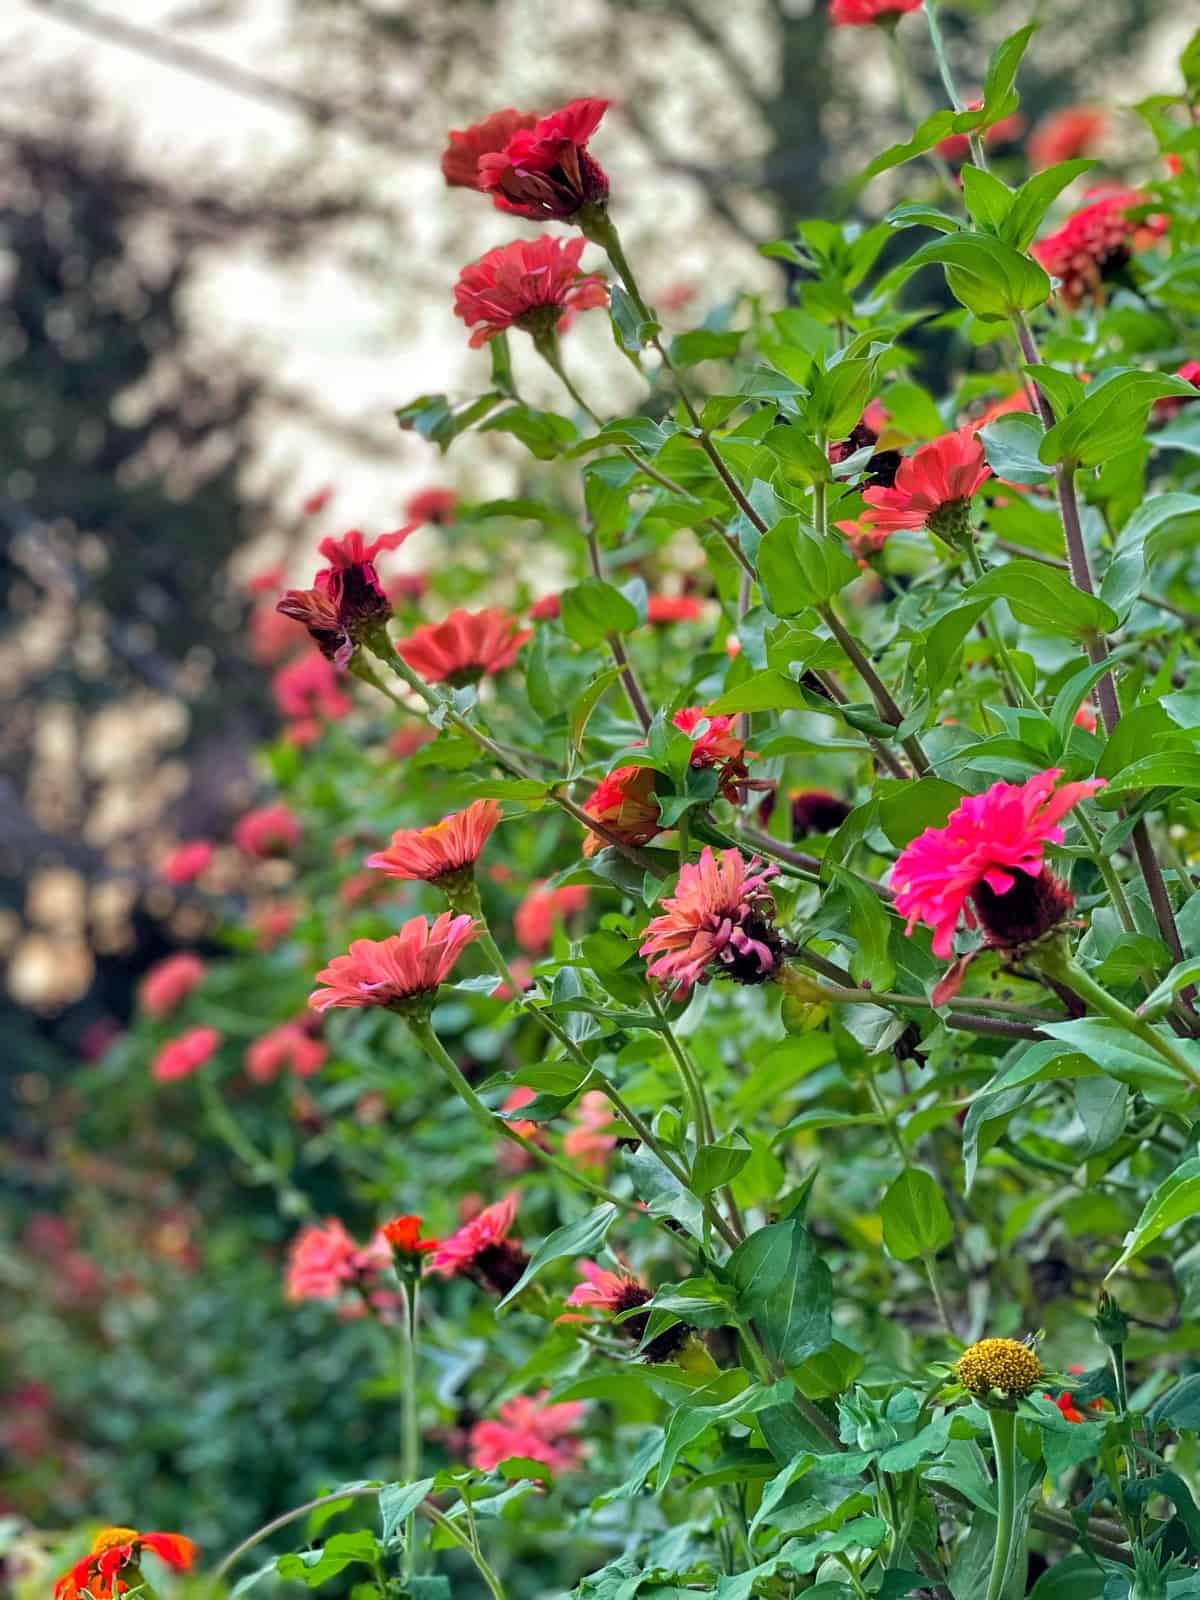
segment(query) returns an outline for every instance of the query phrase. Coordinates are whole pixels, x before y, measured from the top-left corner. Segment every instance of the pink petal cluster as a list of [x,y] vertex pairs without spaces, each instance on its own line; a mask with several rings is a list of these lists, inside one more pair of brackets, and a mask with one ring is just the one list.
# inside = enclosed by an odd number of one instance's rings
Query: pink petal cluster
[[610,189],[607,175],[587,150],[587,143],[601,122],[608,105],[605,99],[587,98],[573,101],[561,109],[537,120],[532,127],[516,127],[503,148],[483,152],[477,159],[475,187],[491,194],[497,207],[532,220],[570,221],[584,205],[596,205],[606,200]]
[[595,1261],[584,1260],[577,1263],[577,1268],[584,1281],[576,1285],[567,1298],[567,1307],[581,1307],[592,1306],[613,1312],[622,1310],[629,1306],[644,1303],[648,1292],[630,1273],[616,1272],[600,1267]]
[[1068,309],[1102,299],[1104,278],[1121,268],[1133,254],[1149,247],[1166,230],[1167,218],[1159,213],[1137,221],[1126,214],[1132,209],[1145,203],[1148,197],[1140,191],[1119,187],[1096,187],[1084,195],[1089,203],[1071,215],[1059,229],[1033,245],[1030,251],[1047,272],[1059,280],[1058,297]]
[[191,1029],[164,1045],[157,1054],[152,1064],[151,1075],[156,1081],[163,1082],[186,1078],[205,1064],[221,1045],[222,1037],[217,1029],[206,1026],[200,1026]]
[[470,916],[444,913],[428,925],[424,917],[411,918],[397,934],[380,941],[361,939],[353,941],[347,954],[336,958],[316,976],[320,987],[309,996],[309,1006],[320,1012],[339,1007],[385,1006],[422,994],[432,994],[445,980],[464,948],[477,937],[478,928]]
[[768,942],[773,905],[768,885],[779,869],[754,858],[748,862],[736,848],[716,853],[706,845],[697,863],[685,863],[679,874],[675,895],[662,901],[664,912],[650,921],[640,953],[652,957],[647,973],[683,993],[723,971],[744,981],[765,981],[779,966],[778,943]]
[[285,1070],[298,1077],[306,1078],[314,1075],[324,1063],[328,1053],[326,1045],[311,1034],[303,1021],[291,1021],[274,1028],[254,1041],[245,1052],[245,1065],[248,1076],[257,1083],[273,1082]]
[[473,1270],[480,1253],[506,1241],[515,1221],[518,1201],[517,1194],[513,1193],[479,1212],[448,1238],[440,1242],[430,1261],[430,1270],[444,1277],[464,1275]]
[[199,839],[185,842],[176,847],[163,861],[160,868],[161,874],[167,882],[177,885],[190,883],[203,874],[211,864],[215,854],[215,846],[211,841]]
[[145,973],[137,990],[140,1006],[151,1016],[160,1017],[175,1009],[203,979],[206,970],[205,963],[192,952],[177,952],[158,962]]
[[594,1090],[583,1094],[575,1113],[577,1123],[565,1133],[563,1140],[563,1154],[586,1167],[599,1168],[604,1166],[617,1143],[617,1135],[610,1131],[613,1125],[613,1113],[608,1099],[602,1091]]
[[348,1285],[368,1281],[391,1262],[390,1246],[380,1233],[365,1247],[358,1246],[339,1219],[331,1218],[319,1225],[310,1225],[303,1228],[293,1241],[289,1252],[285,1283],[287,1298],[293,1302],[316,1299],[336,1299]]
[[508,1458],[522,1457],[542,1463],[558,1474],[581,1466],[585,1451],[584,1442],[574,1435],[585,1409],[582,1402],[546,1403],[549,1390],[544,1390],[535,1396],[517,1396],[499,1407],[499,1419],[480,1422],[470,1430],[470,1458],[473,1465],[484,1471],[491,1470]]
[[549,948],[556,924],[585,909],[588,903],[589,891],[587,885],[567,885],[554,887],[543,881],[532,886],[514,913],[513,930],[517,945],[529,955],[539,956]]
[[532,636],[532,630],[521,629],[513,616],[499,607],[472,612],[457,609],[440,623],[422,626],[407,638],[396,642],[397,654],[428,683],[448,681],[458,686],[475,682],[486,674],[495,674],[512,665],[522,644]]
[[552,332],[568,315],[607,304],[607,290],[602,277],[581,274],[579,263],[586,242],[582,237],[564,241],[548,235],[532,241],[518,241],[490,250],[476,262],[462,269],[455,290],[455,314],[473,329],[469,342],[474,349],[515,325],[536,336]]
[[897,19],[901,15],[918,10],[923,0],[832,0],[830,8],[830,20],[835,26],[866,25]]
[[259,858],[265,858],[287,854],[300,842],[301,834],[300,824],[292,812],[281,803],[252,810],[243,815],[234,826],[233,837],[235,844],[247,854]]

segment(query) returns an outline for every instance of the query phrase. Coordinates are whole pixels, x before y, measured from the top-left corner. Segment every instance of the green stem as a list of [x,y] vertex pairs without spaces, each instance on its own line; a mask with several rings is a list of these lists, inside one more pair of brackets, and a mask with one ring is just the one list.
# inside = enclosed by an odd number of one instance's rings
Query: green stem
[[[403,1481],[410,1485],[418,1481],[420,1476],[420,1443],[417,1386],[417,1348],[420,1286],[418,1278],[405,1283],[404,1395],[403,1416],[404,1426]],[[416,1534],[416,1514],[415,1509],[406,1521],[404,1572],[409,1579],[418,1571],[418,1554]]]
[[[924,6],[930,37],[943,86],[952,107],[957,113],[965,109],[953,78],[936,14],[936,0],[924,0]],[[968,134],[973,164],[983,170],[987,170],[983,141],[976,129]]]
[[342,1489],[310,1500],[278,1516],[254,1531],[223,1558],[212,1574],[211,1582],[214,1589],[243,1556],[274,1533],[307,1515],[314,1510],[338,1501],[366,1497],[379,1497],[383,1484]]
[[[1014,704],[1029,709],[1038,710],[1037,701],[1028,689],[1016,669],[999,628],[990,608],[984,612],[983,619],[985,630],[996,660],[1000,675],[1006,686]],[[987,575],[972,532],[968,532],[966,539],[966,555],[974,577],[979,581]]]
[[548,337],[534,337],[533,343],[537,352],[556,375],[576,405],[598,429],[603,426],[603,421],[584,398],[571,379],[563,365],[556,332],[552,330]]
[[[824,603],[815,608],[858,674],[869,690],[881,719],[898,728],[904,721],[903,713],[865,653],[837,615],[830,603]],[[905,735],[900,741],[918,775],[927,776],[933,771],[920,743],[915,735]]]
[[957,1340],[958,1336],[951,1317],[941,1281],[939,1269],[933,1256],[922,1257],[931,1290],[943,1329],[950,1339]]
[[1014,1411],[989,1409],[988,1418],[994,1450],[997,1510],[995,1540],[992,1565],[985,1600],[1001,1600],[1013,1550],[1016,1512],[1015,1489],[1016,1459],[1016,1417]]
[[421,1509],[431,1522],[467,1552],[494,1600],[506,1600],[505,1592],[498,1578],[485,1559],[477,1544],[459,1526],[426,1501]]
[[245,1166],[252,1182],[272,1186],[278,1195],[281,1212],[292,1217],[312,1215],[313,1207],[307,1196],[293,1186],[284,1173],[255,1147],[221,1098],[220,1092],[209,1076],[201,1072],[199,1076],[201,1093],[209,1123],[237,1159]]

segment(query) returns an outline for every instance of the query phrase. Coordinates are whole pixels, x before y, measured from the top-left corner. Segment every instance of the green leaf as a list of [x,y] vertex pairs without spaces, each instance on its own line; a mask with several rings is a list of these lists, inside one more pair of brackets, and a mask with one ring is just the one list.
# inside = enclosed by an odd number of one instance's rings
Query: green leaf
[[[670,1476],[683,1449],[720,1421],[751,1414],[790,1399],[794,1388],[787,1380],[769,1387],[759,1384],[746,1386],[744,1373],[734,1370],[722,1374],[674,1412],[667,1426],[657,1477],[657,1492],[660,1496],[667,1489]],[[727,1392],[739,1381],[742,1387],[731,1396]],[[702,1403],[708,1395],[714,1397],[712,1403]]]
[[513,434],[537,459],[548,460],[556,458],[577,438],[577,430],[569,420],[554,413],[542,411],[523,404],[515,404],[489,417],[480,426],[480,432],[498,431]]
[[964,591],[964,601],[997,597],[1004,598],[1017,621],[1046,632],[1082,639],[1094,633],[1111,631],[1117,624],[1113,610],[1097,597],[1077,590],[1063,571],[1029,559],[1017,559],[993,568]]
[[436,444],[443,455],[458,435],[467,430],[501,403],[504,396],[498,393],[489,393],[464,406],[455,407],[443,394],[424,395],[397,409],[394,414],[400,427],[407,431],[412,431]]
[[1086,392],[1083,383],[1072,374],[1050,366],[1026,365],[1023,370],[1033,379],[1049,402],[1057,420],[1061,420],[1080,405]]
[[1016,73],[1030,40],[1040,24],[1033,22],[1025,25],[1006,38],[994,51],[988,66],[983,86],[984,126],[990,126],[1011,114],[1018,102],[1014,90]]
[[1098,794],[1097,803],[1110,808],[1120,803],[1115,797],[1134,791],[1160,787],[1166,788],[1194,790],[1200,789],[1200,753],[1168,750],[1142,758],[1111,779],[1107,788]]
[[1065,462],[1083,466],[1098,466],[1137,444],[1143,435],[1151,405],[1157,399],[1174,396],[1195,398],[1195,388],[1183,380],[1169,375],[1135,369],[1120,369],[1090,385],[1080,403],[1046,433],[1039,451],[1040,460],[1049,465]]
[[1153,1104],[1176,1104],[1190,1096],[1189,1087],[1152,1047],[1116,1023],[1106,1019],[1083,1018],[1067,1022],[1041,1024],[1042,1031],[1088,1058],[1107,1075],[1140,1091]]
[[576,698],[571,707],[569,722],[569,731],[572,745],[577,751],[581,745],[588,722],[596,707],[620,674],[616,666],[602,670],[590,680]]
[[765,670],[754,674],[710,703],[708,709],[715,714],[761,711],[780,711],[788,709],[810,709],[810,703],[803,688],[794,680],[780,672]]
[[757,569],[771,609],[777,616],[786,617],[827,602],[858,576],[858,568],[840,540],[819,536],[797,516],[788,516],[776,523],[763,538],[758,550]]
[[725,1142],[703,1146],[697,1151],[693,1165],[691,1186],[696,1193],[705,1195],[731,1181],[744,1167],[751,1153],[748,1143]]
[[1195,1215],[1200,1206],[1200,1158],[1192,1157],[1180,1164],[1171,1175],[1158,1186],[1145,1205],[1136,1225],[1126,1237],[1123,1251],[1106,1276],[1110,1277],[1128,1262],[1148,1248],[1170,1227]]
[[1193,1373],[1182,1378],[1154,1402],[1146,1413],[1147,1419],[1152,1423],[1179,1431],[1195,1432],[1200,1430],[1200,1374]]
[[603,1241],[617,1215],[617,1207],[605,1201],[585,1217],[555,1230],[535,1249],[523,1274],[514,1286],[498,1303],[497,1310],[508,1304],[549,1264],[566,1256],[577,1257],[591,1255]]
[[743,1316],[754,1319],[785,1366],[798,1363],[832,1343],[832,1280],[828,1267],[818,1255],[808,1231],[800,1220],[790,1220],[762,1227],[737,1246],[726,1265],[726,1272],[738,1291],[738,1308]]
[[705,329],[700,329],[682,334],[673,340],[671,348],[672,361],[677,365],[689,366],[705,360],[732,359],[737,353],[745,333],[737,330],[721,332]]
[[299,1581],[311,1588],[315,1588],[356,1562],[374,1563],[380,1553],[380,1545],[374,1534],[368,1530],[334,1535],[318,1550],[280,1555],[275,1567],[280,1577]]
[[956,785],[935,777],[924,777],[896,784],[891,792],[884,791],[880,796],[879,825],[891,843],[900,850],[927,827],[941,827],[964,797],[964,791]]
[[[934,113],[919,124],[910,140],[890,146],[864,168],[855,181],[856,187],[864,184],[874,177],[922,154],[931,149],[950,133],[961,130],[956,127],[959,118],[953,111],[943,110]],[[978,114],[971,114],[971,126],[978,125]]]
[[626,354],[635,357],[642,347],[650,342],[659,329],[659,324],[641,318],[632,299],[622,285],[614,279],[609,283],[610,316],[615,342]]
[[968,163],[963,167],[961,177],[964,199],[969,214],[974,222],[987,231],[1003,236],[1005,223],[1014,199],[1013,192],[1005,183],[989,171]]
[[1101,596],[1113,609],[1120,621],[1124,621],[1152,571],[1159,547],[1166,542],[1166,532],[1171,525],[1181,520],[1190,521],[1194,527],[1200,528],[1200,496],[1184,493],[1157,494],[1138,508],[1128,520],[1118,536],[1114,555],[1102,583]]
[[1179,990],[1200,982],[1200,956],[1189,958],[1175,965],[1167,975],[1137,1008],[1139,1015],[1152,1019],[1164,1013],[1169,1007],[1170,1001]]
[[1034,237],[1047,211],[1057,197],[1074,179],[1098,164],[1090,160],[1073,160],[1057,164],[1033,176],[1019,188],[1014,196],[1002,229],[1002,236],[1018,250],[1026,250]]
[[1024,413],[1014,412],[1000,416],[980,431],[988,463],[997,477],[1009,482],[1032,485],[1045,482],[1051,471],[1041,461],[1038,453],[1045,432],[1038,418]]
[[1030,310],[1046,302],[1051,292],[1051,281],[1040,265],[997,237],[982,232],[966,231],[927,243],[890,276],[906,278],[925,264],[939,263],[944,267],[947,285],[958,301],[982,320],[1007,320],[1016,310]]
[[388,1546],[411,1513],[415,1512],[434,1486],[435,1479],[430,1477],[409,1485],[398,1483],[387,1484],[380,1490],[378,1503],[381,1519],[381,1538],[384,1545]]
[[561,597],[561,620],[563,628],[573,641],[587,649],[602,643],[610,635],[628,631],[636,627],[639,620],[637,610],[619,590],[602,580],[591,577],[563,591]]
[[874,380],[875,362],[869,358],[841,359],[831,367],[815,369],[812,376],[810,400],[805,412],[806,424],[815,433],[834,439],[845,437],[858,422],[865,408]]
[[882,991],[890,989],[895,973],[895,963],[889,952],[891,919],[878,895],[852,873],[830,861],[829,868],[831,876],[845,894],[850,906],[848,928],[857,945],[850,961],[850,971],[857,983]]
[[899,1175],[884,1195],[880,1210],[885,1248],[897,1261],[932,1258],[952,1240],[954,1231],[953,1222],[940,1186],[930,1173],[923,1169],[910,1167]]

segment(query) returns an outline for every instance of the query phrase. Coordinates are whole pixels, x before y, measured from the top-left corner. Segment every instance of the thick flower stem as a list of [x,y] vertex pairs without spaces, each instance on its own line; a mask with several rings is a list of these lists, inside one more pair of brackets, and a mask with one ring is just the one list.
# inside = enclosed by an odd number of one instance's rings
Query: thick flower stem
[[989,1408],[988,1417],[994,1451],[997,1511],[995,1541],[992,1564],[985,1600],[1000,1600],[1013,1553],[1016,1512],[1015,1480],[1016,1470],[1016,1417],[1014,1411]]
[[493,1600],[506,1600],[505,1592],[500,1581],[483,1556],[476,1542],[453,1521],[426,1501],[421,1508],[422,1512],[440,1530],[466,1551],[479,1573]]
[[[405,1319],[403,1420],[404,1424],[403,1457],[403,1480],[409,1486],[420,1479],[420,1444],[417,1387],[417,1348],[419,1309],[419,1279],[404,1284]],[[407,1518],[404,1559],[405,1575],[410,1578],[418,1571],[418,1555],[416,1533],[416,1509]]]
[[[648,733],[653,721],[653,714],[634,668],[629,659],[622,640],[616,633],[610,633],[605,637],[622,683],[628,702],[644,733]],[[604,581],[599,543],[594,529],[589,520],[586,530],[586,540],[590,564],[593,575],[598,581]]]

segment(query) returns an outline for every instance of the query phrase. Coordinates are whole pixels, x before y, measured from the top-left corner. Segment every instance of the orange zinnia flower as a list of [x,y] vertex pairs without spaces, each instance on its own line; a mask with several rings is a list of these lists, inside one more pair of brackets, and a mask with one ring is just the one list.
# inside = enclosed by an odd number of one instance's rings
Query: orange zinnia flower
[[472,612],[457,609],[439,624],[419,627],[411,636],[396,643],[396,651],[409,666],[429,683],[448,681],[456,687],[476,682],[486,674],[496,674],[512,665],[521,646],[532,634],[532,630],[520,628],[515,618],[502,609],[493,608]]
[[[601,781],[583,806],[585,812],[603,824],[626,845],[637,846],[646,843],[660,831],[658,803],[654,796],[654,770],[646,767],[623,766],[615,769]],[[583,854],[590,857],[610,841],[590,829],[583,845]]]
[[[139,1563],[143,1551],[149,1550],[174,1569],[181,1571],[191,1570],[198,1549],[191,1540],[178,1533],[143,1532],[127,1527],[109,1527],[99,1531],[94,1538],[91,1551],[57,1580],[54,1590],[55,1600],[80,1600],[85,1591],[96,1600],[110,1600],[140,1581]],[[124,1570],[129,1574],[125,1578],[119,1576]]]
[[381,1227],[380,1232],[396,1254],[411,1257],[437,1249],[438,1240],[419,1238],[423,1220],[419,1215],[407,1214],[392,1219]]
[[367,857],[365,864],[393,878],[442,884],[444,880],[460,874],[467,876],[501,818],[501,807],[496,800],[475,800],[463,811],[455,813],[424,829],[403,829],[395,832],[388,848]]

